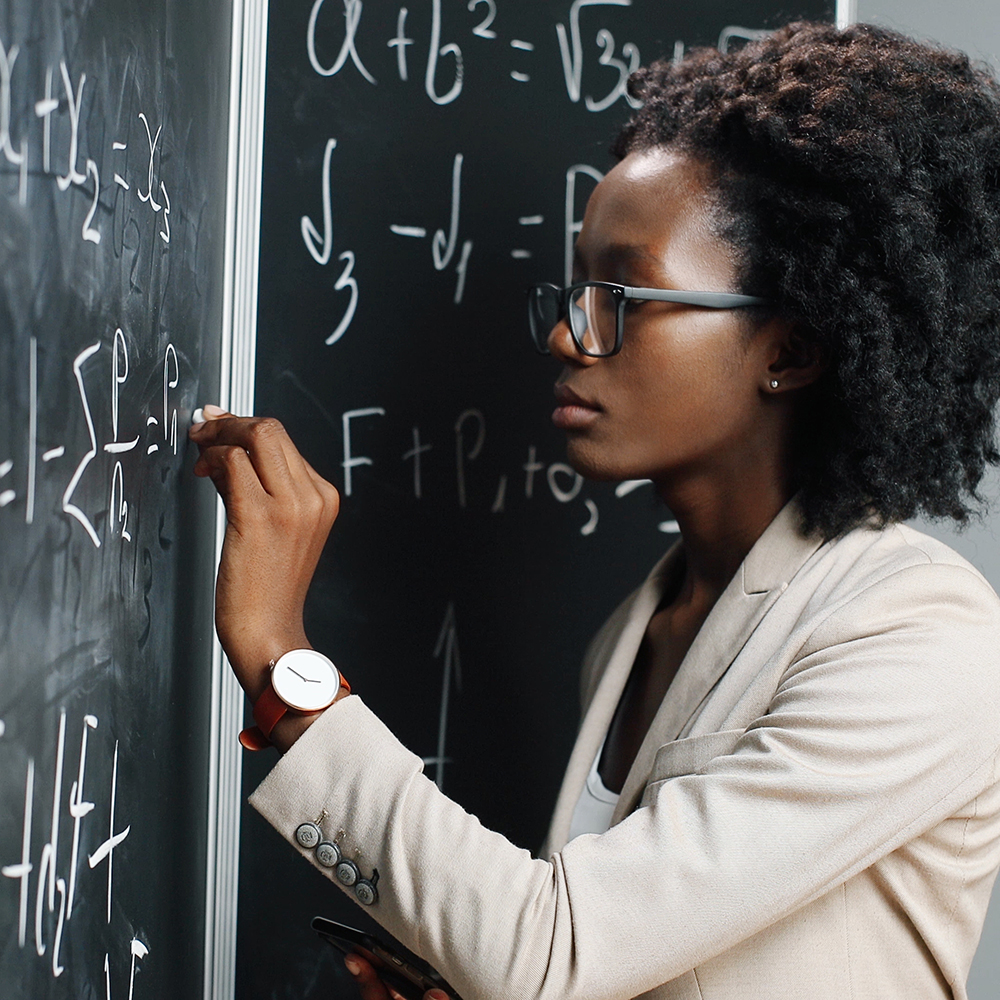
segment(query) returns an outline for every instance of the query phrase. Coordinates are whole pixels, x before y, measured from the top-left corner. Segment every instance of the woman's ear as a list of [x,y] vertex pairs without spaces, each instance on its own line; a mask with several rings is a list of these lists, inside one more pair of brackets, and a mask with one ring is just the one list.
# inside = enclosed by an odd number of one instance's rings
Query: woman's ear
[[771,340],[770,359],[765,375],[766,389],[770,393],[803,388],[815,382],[824,372],[826,365],[818,345],[801,334],[796,324],[775,318],[767,325]]

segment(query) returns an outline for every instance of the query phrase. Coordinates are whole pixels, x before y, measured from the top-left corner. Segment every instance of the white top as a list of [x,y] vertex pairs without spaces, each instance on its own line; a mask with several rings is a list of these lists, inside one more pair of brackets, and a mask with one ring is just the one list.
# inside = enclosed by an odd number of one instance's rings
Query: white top
[[570,827],[569,840],[586,833],[599,834],[606,832],[610,828],[612,816],[619,800],[619,795],[607,789],[600,776],[598,769],[604,746],[602,741],[576,805]]

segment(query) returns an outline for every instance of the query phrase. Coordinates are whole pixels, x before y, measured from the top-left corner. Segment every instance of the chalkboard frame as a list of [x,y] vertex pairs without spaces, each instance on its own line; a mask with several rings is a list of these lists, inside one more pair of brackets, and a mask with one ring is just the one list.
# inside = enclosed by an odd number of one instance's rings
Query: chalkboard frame
[[[253,413],[256,346],[257,296],[268,0],[233,0],[233,24],[230,60],[230,102],[222,345],[220,364],[220,400],[212,401],[235,413]],[[207,836],[208,878],[206,883],[203,1000],[228,1000],[235,996],[239,848],[241,815],[242,750],[235,737],[243,725],[244,695],[213,632],[211,691],[211,749]],[[218,567],[226,523],[225,509],[220,499],[217,504],[214,568]]]

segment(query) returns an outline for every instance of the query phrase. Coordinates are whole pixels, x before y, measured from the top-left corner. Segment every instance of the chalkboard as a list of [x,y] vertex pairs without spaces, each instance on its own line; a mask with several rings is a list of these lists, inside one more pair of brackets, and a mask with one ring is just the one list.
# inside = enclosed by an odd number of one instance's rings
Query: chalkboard
[[[406,4],[353,0],[295,0],[271,8],[268,42],[255,411],[280,417],[311,462],[343,492],[342,514],[309,596],[306,628],[313,643],[333,657],[357,690],[456,800],[521,846],[539,848],[578,722],[578,667],[584,647],[605,616],[642,579],[670,542],[676,526],[646,484],[586,484],[565,464],[563,437],[549,422],[557,365],[533,354],[525,325],[525,288],[535,280],[562,282],[587,197],[609,162],[608,145],[630,110],[623,81],[640,62],[680,54],[693,44],[742,44],[749,35],[800,15],[831,16],[827,4],[797,1],[791,10],[765,0],[668,5],[650,0],[430,0]],[[308,930],[308,918],[319,912],[356,922],[365,916],[295,856],[260,819],[248,811],[242,827],[237,996],[264,999],[357,995]],[[250,792],[274,760],[264,753],[244,761],[244,792]]]
[[201,991],[205,920],[214,498],[190,474],[185,435],[195,403],[218,397],[225,241],[231,8],[189,0],[6,0],[0,7],[0,867],[0,994],[4,999],[194,997]]

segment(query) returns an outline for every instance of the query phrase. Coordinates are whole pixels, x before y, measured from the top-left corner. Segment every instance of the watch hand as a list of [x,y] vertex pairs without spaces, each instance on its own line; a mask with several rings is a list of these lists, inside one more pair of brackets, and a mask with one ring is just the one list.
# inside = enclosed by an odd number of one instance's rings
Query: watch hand
[[308,679],[302,675],[292,667],[288,667],[289,672],[293,673],[303,681],[308,683]]

